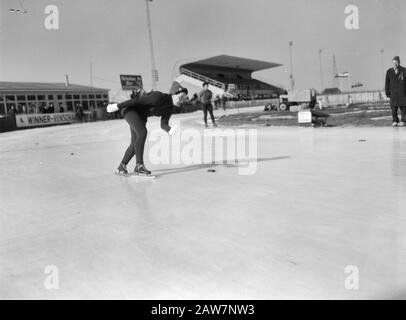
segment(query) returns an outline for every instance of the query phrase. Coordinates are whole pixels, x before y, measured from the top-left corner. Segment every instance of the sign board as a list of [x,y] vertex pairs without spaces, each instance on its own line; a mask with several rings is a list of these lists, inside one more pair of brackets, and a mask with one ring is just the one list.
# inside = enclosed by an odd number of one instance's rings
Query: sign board
[[17,127],[21,128],[28,127],[42,126],[49,125],[53,125],[67,123],[71,123],[76,121],[76,117],[74,112],[68,112],[64,113],[40,114],[19,114],[15,116],[16,122]]
[[288,91],[288,101],[293,102],[307,102],[311,101],[311,90],[307,89],[305,90],[300,90]]
[[142,75],[120,75],[120,79],[122,88],[124,90],[139,90],[143,89]]
[[157,69],[153,69],[152,71],[152,75],[153,79],[157,82],[159,81],[159,76],[158,71]]
[[309,110],[305,111],[299,111],[298,114],[298,123],[311,123],[312,121],[312,116],[311,111],[307,111]]

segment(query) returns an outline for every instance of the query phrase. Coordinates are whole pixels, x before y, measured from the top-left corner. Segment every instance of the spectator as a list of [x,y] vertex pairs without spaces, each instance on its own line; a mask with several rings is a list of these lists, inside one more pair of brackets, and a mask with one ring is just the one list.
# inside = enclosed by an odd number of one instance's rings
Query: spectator
[[48,109],[48,113],[54,113],[55,112],[54,103],[49,103]]
[[218,95],[217,94],[214,101],[215,109],[215,110],[219,109],[220,105],[220,96]]
[[220,99],[221,104],[221,108],[222,107],[225,112],[226,110],[226,104],[227,100],[226,93],[223,93]]
[[209,84],[205,81],[203,84],[203,89],[199,94],[199,100],[202,105],[204,116],[204,118],[205,126],[208,127],[207,120],[207,113],[209,112],[213,125],[215,128],[217,126],[215,122],[214,116],[213,113],[213,107],[211,103],[212,96],[212,92],[209,89]]
[[[387,97],[390,98],[390,104],[392,111],[392,118],[393,122],[392,125],[393,127],[400,126],[405,126],[406,120],[406,69],[400,65],[400,59],[398,55],[393,58],[393,68],[388,69],[386,74],[385,85],[385,92]],[[398,109],[400,109],[401,113],[401,122],[399,122]]]
[[82,122],[83,120],[84,113],[83,108],[81,104],[77,104],[76,109],[76,116],[79,121]]
[[13,117],[16,115],[16,109],[14,105],[10,108],[9,114],[12,118]]

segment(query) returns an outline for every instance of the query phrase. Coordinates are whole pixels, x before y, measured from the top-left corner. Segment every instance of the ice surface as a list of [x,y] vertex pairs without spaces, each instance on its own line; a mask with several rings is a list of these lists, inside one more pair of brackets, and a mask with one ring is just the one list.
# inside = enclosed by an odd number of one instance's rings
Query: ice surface
[[[147,142],[146,165],[158,177],[153,182],[115,176],[114,172],[128,143],[130,130],[124,120],[114,120],[11,132],[0,134],[0,298],[50,298],[221,299],[317,298],[406,298],[406,128],[326,128],[258,127],[258,163],[255,175],[239,175],[238,164],[156,165],[149,163],[148,154],[152,142]],[[201,113],[173,116],[182,123],[182,129],[193,128],[202,131]],[[59,271],[59,290],[45,289],[45,267],[55,265]],[[352,265],[359,269],[359,290],[345,289],[345,268]],[[158,120],[150,119],[149,128],[157,128]]]

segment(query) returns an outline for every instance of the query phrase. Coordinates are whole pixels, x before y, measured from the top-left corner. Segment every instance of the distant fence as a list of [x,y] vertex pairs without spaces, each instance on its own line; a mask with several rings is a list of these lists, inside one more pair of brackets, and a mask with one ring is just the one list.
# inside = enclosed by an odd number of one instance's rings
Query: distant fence
[[247,107],[264,106],[268,104],[269,103],[273,104],[278,105],[279,101],[278,99],[260,99],[262,100],[258,100],[238,101],[227,101],[226,104],[226,109],[244,108]]
[[58,125],[81,122],[88,122],[101,121],[120,118],[120,114],[117,112],[113,114],[108,114],[105,108],[89,111],[84,111],[81,118],[78,113],[71,112],[61,113],[33,114],[18,114],[14,116],[0,116],[0,132],[5,132],[14,130]]
[[389,100],[386,96],[384,91],[362,91],[358,92],[349,92],[337,94],[325,95],[320,95],[316,98],[322,102],[322,106],[325,107],[343,105],[350,103],[374,103],[381,102],[383,103],[389,101]]

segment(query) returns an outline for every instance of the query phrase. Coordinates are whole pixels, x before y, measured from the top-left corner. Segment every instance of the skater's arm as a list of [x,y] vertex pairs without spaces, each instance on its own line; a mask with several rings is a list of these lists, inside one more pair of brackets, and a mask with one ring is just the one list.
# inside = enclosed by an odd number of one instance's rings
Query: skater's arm
[[117,104],[117,106],[119,109],[120,110],[127,108],[131,108],[135,106],[136,106],[137,103],[139,99],[138,97],[132,99],[124,101],[124,102]]
[[169,132],[171,128],[169,125],[169,120],[171,116],[171,114],[167,114],[169,115],[163,115],[161,118],[161,127],[164,131]]
[[118,104],[117,107],[121,110],[127,108],[132,108],[138,106],[153,107],[157,105],[164,95],[163,93],[159,92],[153,92],[151,93],[142,95]]

